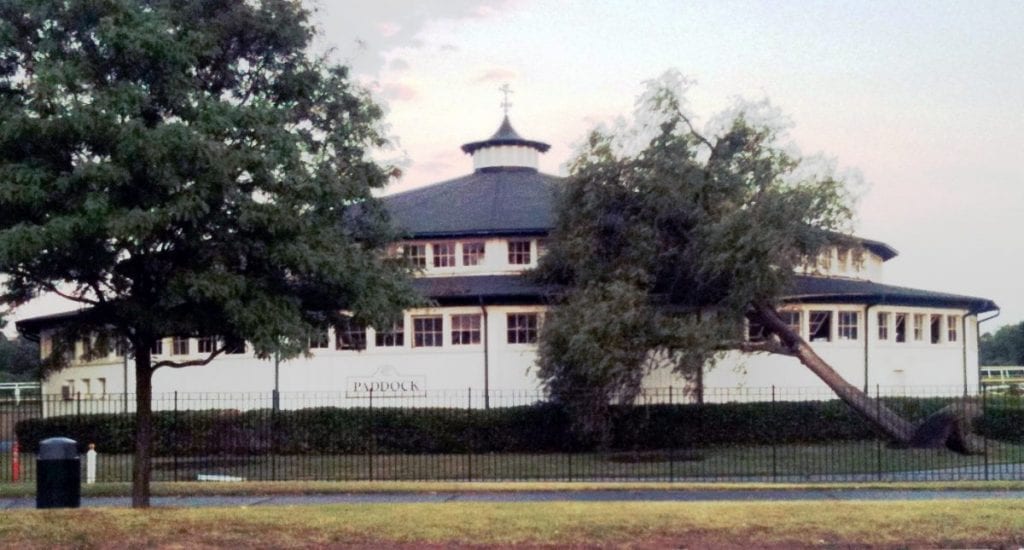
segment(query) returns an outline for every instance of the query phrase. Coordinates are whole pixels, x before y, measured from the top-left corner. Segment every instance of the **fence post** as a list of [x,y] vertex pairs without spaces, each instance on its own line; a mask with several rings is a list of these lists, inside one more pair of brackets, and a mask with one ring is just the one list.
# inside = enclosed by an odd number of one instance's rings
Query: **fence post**
[[374,481],[374,458],[375,450],[376,430],[373,412],[373,390],[371,386],[369,390],[368,406],[369,426],[370,424],[369,435],[370,440],[368,447],[368,473],[369,481]]
[[[882,480],[882,438],[876,436],[876,462],[877,476],[878,480]],[[876,384],[876,417],[880,415],[880,385]]]
[[[773,482],[777,481],[777,452],[776,437],[772,437],[769,433],[771,444],[772,474],[772,480]],[[776,412],[776,387],[774,383],[771,387],[771,408],[774,415]]]
[[[983,447],[984,465],[984,480],[988,481],[990,477],[989,472],[988,438],[983,434],[982,436],[984,448]],[[984,422],[985,415],[987,411],[987,389],[983,384],[981,388],[982,400],[982,422]]]
[[[674,436],[669,443],[670,444],[669,453],[669,482],[675,482],[674,470],[675,454],[676,444]],[[668,396],[669,414],[671,415],[674,403],[673,402],[673,386],[670,385],[668,389]]]
[[276,458],[277,444],[277,432],[276,434],[277,425],[276,418],[279,405],[279,394],[276,388],[272,390],[271,400],[270,417],[269,435],[270,439],[269,449],[270,455],[271,477],[271,481],[277,481],[277,462]]
[[467,431],[468,438],[467,445],[467,478],[469,482],[473,482],[473,440],[472,411],[472,391],[471,387],[467,387],[467,427],[469,428]]
[[170,451],[172,455],[173,467],[173,477],[174,481],[179,481],[178,462],[177,441],[178,415],[178,391],[174,390],[173,417],[170,444]]

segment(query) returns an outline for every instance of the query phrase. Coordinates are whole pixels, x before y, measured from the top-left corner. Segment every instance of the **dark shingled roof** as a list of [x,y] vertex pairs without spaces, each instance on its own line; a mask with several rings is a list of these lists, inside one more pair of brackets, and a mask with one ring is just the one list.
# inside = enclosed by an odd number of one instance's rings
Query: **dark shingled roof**
[[399,231],[418,238],[429,238],[462,236],[546,234],[554,224],[553,207],[555,190],[561,178],[544,174],[529,168],[496,168],[481,170],[466,176],[402,193],[383,197],[383,201]]
[[542,152],[546,152],[550,147],[550,145],[542,142],[524,139],[515,131],[506,115],[500,127],[489,139],[482,141],[467,143],[462,146],[462,150],[466,153],[472,153],[479,149],[487,147],[505,145],[517,145],[530,147]]
[[[997,310],[998,306],[988,299],[888,285],[862,280],[804,276],[798,276],[794,279],[793,290],[783,298],[788,302],[815,303],[850,303],[955,308],[963,308],[975,313]],[[499,275],[495,276],[468,276],[433,278],[421,278],[414,281],[415,288],[423,295],[438,301],[442,305],[483,302],[488,303],[541,303],[545,294],[554,289],[535,284],[525,277],[517,275]]]
[[786,301],[813,303],[856,303],[902,305],[909,306],[957,307],[967,309],[975,313],[997,310],[998,306],[991,300],[984,298],[937,292],[852,279],[805,276],[797,276],[794,281],[793,290],[786,295]]
[[[967,309],[973,314],[997,310],[998,306],[989,299],[888,285],[861,280],[804,276],[797,276],[794,280],[793,290],[784,297],[784,301],[804,303],[829,303],[934,307]],[[423,277],[412,280],[413,286],[422,295],[434,300],[440,305],[537,304],[545,303],[545,296],[557,288],[536,284],[525,276],[511,274],[505,275],[441,277]],[[33,340],[43,328],[57,325],[84,313],[85,309],[17,321],[16,325],[19,332]]]
[[435,300],[442,305],[488,303],[538,303],[551,288],[534,283],[523,275],[468,276],[421,278],[413,280],[413,287],[424,296]]

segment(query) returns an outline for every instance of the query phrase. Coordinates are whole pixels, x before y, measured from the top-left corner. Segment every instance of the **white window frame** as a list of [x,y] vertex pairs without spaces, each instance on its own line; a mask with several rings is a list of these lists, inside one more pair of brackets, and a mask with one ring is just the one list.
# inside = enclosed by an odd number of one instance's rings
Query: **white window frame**
[[[832,342],[834,339],[833,335],[834,331],[834,315],[832,310],[809,310],[808,317],[808,339],[811,343]],[[815,339],[814,333],[818,331],[815,328],[815,319],[816,315],[820,317],[821,313],[827,316],[817,324],[820,329],[821,324],[827,322],[829,326],[828,334]]]
[[427,265],[428,246],[424,243],[408,243],[403,246],[403,252],[406,259],[410,262],[412,266],[421,269],[426,269]]
[[925,333],[925,320],[926,314],[922,313],[914,313],[912,316],[912,331],[913,341],[918,342],[926,342]]
[[[530,240],[520,240],[510,240],[507,242],[508,252],[508,263],[511,265],[530,265],[532,260],[532,246]],[[525,250],[522,248],[525,244]]]
[[890,327],[889,325],[891,316],[889,311],[882,311],[877,313],[876,317],[877,321],[877,339],[880,341],[890,341]]
[[957,342],[959,337],[959,330],[960,316],[953,314],[946,314],[946,321],[947,329],[946,331],[947,337],[946,341],[950,343]]
[[[860,311],[839,310],[837,317],[837,340],[844,341],[855,341],[859,340],[859,333]],[[852,323],[849,321],[852,314]]]
[[462,265],[468,267],[481,265],[485,262],[486,252],[486,241],[469,241],[461,244]]
[[450,321],[450,333],[452,345],[479,345],[482,341],[482,317],[480,313],[474,314],[452,314]]
[[[412,347],[417,348],[439,348],[444,346],[444,326],[443,315],[418,315],[412,317],[413,332]],[[428,322],[436,326],[425,327],[417,325]]]
[[506,314],[506,340],[509,345],[529,345],[536,344],[539,336],[540,326],[541,323],[540,314],[536,312],[515,312]]
[[435,242],[431,243],[432,261],[433,268],[451,268],[456,267],[456,242]]

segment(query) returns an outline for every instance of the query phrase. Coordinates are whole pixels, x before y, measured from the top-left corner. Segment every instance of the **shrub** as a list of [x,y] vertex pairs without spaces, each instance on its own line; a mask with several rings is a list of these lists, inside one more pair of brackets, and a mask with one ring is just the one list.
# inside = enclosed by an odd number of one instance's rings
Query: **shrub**
[[[595,442],[575,435],[568,413],[558,404],[544,403],[527,406],[495,409],[405,408],[313,408],[272,412],[267,409],[254,410],[160,411],[154,413],[154,452],[156,456],[266,453],[295,454],[564,452],[595,449]],[[613,406],[609,444],[612,450],[686,449],[715,445],[760,445],[774,443],[813,443],[874,439],[873,428],[839,401],[625,406]],[[94,414],[19,421],[15,433],[27,451],[36,451],[40,440],[54,436],[68,436],[78,441],[83,448],[92,441],[105,453],[127,453],[133,450],[134,417],[130,414]],[[1024,442],[1024,409],[1007,406],[989,407],[977,427],[986,437]],[[950,400],[899,398],[888,404],[909,418],[920,419],[948,404]]]

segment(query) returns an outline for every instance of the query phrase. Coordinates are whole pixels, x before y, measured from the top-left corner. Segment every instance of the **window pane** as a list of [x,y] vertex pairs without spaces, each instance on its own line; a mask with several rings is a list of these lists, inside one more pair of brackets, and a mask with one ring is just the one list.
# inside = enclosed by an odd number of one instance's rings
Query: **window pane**
[[172,355],[187,355],[190,353],[189,346],[189,339],[180,337],[174,337],[172,343]]
[[906,342],[906,314],[902,313],[895,314],[895,324],[896,342]]
[[400,347],[404,346],[404,321],[399,321],[393,325],[390,330],[377,330],[375,335],[376,347]]
[[362,350],[366,348],[366,332],[365,327],[359,325],[350,319],[347,319],[336,328],[336,350]]
[[405,247],[405,255],[413,267],[420,268],[426,268],[426,245],[422,244],[407,244]]
[[889,340],[889,312],[879,312],[877,316],[878,324],[878,340]]
[[215,349],[216,339],[213,337],[202,337],[198,339],[198,349],[199,353],[212,353]]
[[537,339],[538,318],[538,314],[534,313],[507,314],[507,342],[511,344],[536,343]]
[[433,259],[433,267],[455,267],[455,243],[432,243]]
[[798,310],[784,310],[779,313],[783,320],[796,334],[801,335],[801,312]]
[[525,265],[530,263],[530,241],[508,241],[508,260],[510,264],[517,265]]
[[453,345],[459,345],[478,344],[481,340],[481,316],[478,314],[469,314],[465,315],[452,315],[452,322],[451,333]]
[[841,340],[858,340],[859,312],[840,311],[838,315],[838,338]]
[[930,316],[930,342],[934,344],[941,342],[941,322],[942,316],[940,315],[934,314]]
[[482,263],[485,255],[485,242],[468,242],[462,244],[463,254],[463,266],[474,266]]
[[810,311],[809,316],[809,334],[811,342],[822,341],[831,341],[831,323],[832,311]]
[[413,328],[414,334],[413,347],[441,347],[443,344],[443,319],[439,316],[432,316],[428,317],[413,317]]
[[947,342],[956,342],[958,338],[958,334],[959,320],[958,316],[954,315],[947,315]]

